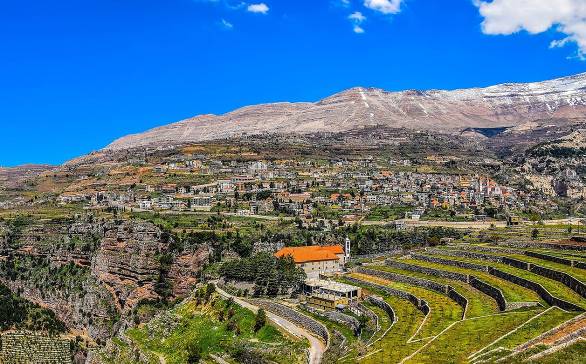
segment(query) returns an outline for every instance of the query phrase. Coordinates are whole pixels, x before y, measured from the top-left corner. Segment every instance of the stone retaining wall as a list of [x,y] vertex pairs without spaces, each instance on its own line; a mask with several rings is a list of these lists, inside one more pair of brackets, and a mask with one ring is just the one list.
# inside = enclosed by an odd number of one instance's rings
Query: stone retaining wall
[[[362,303],[358,303],[355,307],[364,316],[368,317],[369,320],[375,322],[376,326],[377,331],[378,330],[380,329],[380,325],[378,315],[377,315],[369,308]],[[368,296],[367,299],[368,301]]]
[[367,296],[367,301],[375,305],[385,311],[388,316],[390,317],[391,321],[391,323],[394,323],[396,319],[396,316],[394,311],[391,305],[385,301],[383,300],[385,299],[375,296]]
[[[418,260],[425,261],[438,264],[449,265],[461,268],[474,270],[488,272],[487,266],[477,264],[459,261],[446,259],[438,257],[416,254],[411,254],[411,258]],[[434,251],[429,250],[428,253],[434,254]],[[453,255],[456,256],[464,256],[462,255]],[[460,253],[466,254],[466,252],[462,252]]]
[[491,297],[496,301],[500,311],[504,311],[511,308],[509,303],[506,300],[501,290],[473,276],[470,276],[469,284],[473,287],[477,289],[487,295]]
[[567,321],[528,341],[514,348],[512,352],[517,353],[526,350],[539,343],[546,338],[555,335],[559,332],[572,325],[582,320],[586,317],[586,314],[582,314],[577,316]]
[[447,296],[452,299],[466,311],[467,303],[468,305],[467,299],[455,291],[453,287],[428,280],[399,274],[395,273],[382,271],[363,268],[359,268],[358,272],[393,281],[400,282],[424,288],[434,291]]
[[577,279],[567,273],[536,265],[531,264],[529,267],[530,271],[540,275],[560,282],[580,295],[584,298],[586,298],[586,285]]
[[565,310],[574,311],[583,311],[583,309],[571,303],[564,300],[558,298],[554,296],[550,293],[544,287],[537,283],[517,276],[512,274],[501,271],[495,268],[489,267],[489,272],[490,274],[503,279],[532,290],[539,294],[541,298],[545,301],[550,305],[554,305],[559,307]]
[[524,251],[524,254],[528,256],[538,258],[544,260],[551,261],[557,263],[566,265],[570,266],[574,266],[574,261],[567,259],[555,256],[529,251]]
[[284,318],[300,326],[321,338],[328,346],[330,337],[327,329],[324,325],[313,319],[296,311],[289,307],[274,302],[258,299],[251,300],[251,303],[268,311],[276,315]]
[[418,309],[426,315],[428,314],[430,310],[429,306],[425,300],[421,299],[414,295],[400,290],[378,284],[355,278],[351,277],[345,277],[345,279],[355,284],[364,286],[372,288],[383,292],[386,294],[408,300],[410,302]]
[[435,248],[433,249],[426,249],[426,252],[437,255],[445,255],[458,257],[462,257],[470,259],[477,259],[489,261],[497,263],[501,263],[503,258],[496,256],[480,253],[468,251],[453,250],[445,249],[439,249]]
[[502,257],[502,263],[512,266],[516,268],[525,270],[559,282],[563,284],[585,298],[586,298],[586,285],[577,279],[567,273],[535,264],[526,262],[516,259],[506,257]]
[[316,312],[312,311],[312,312],[316,313],[320,316],[325,318],[331,321],[338,323],[351,329],[354,333],[358,333],[360,327],[360,323],[356,318],[342,313],[337,311],[327,311],[319,313],[319,311]]
[[521,248],[539,248],[550,249],[569,250],[586,251],[586,245],[576,245],[556,244],[550,243],[528,242],[500,242],[496,244],[500,246],[505,246]]
[[446,271],[430,268],[399,262],[392,260],[386,260],[385,265],[395,268],[405,270],[431,275],[443,278],[451,279],[466,282],[468,281],[468,276],[464,274]]

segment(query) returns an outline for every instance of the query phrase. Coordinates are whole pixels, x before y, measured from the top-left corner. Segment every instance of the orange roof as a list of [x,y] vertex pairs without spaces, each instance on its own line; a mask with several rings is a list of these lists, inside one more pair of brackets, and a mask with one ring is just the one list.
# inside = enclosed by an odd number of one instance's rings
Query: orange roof
[[331,246],[316,246],[294,247],[285,247],[275,253],[276,257],[292,256],[295,263],[300,263],[317,261],[336,260],[340,258],[335,254],[343,254],[343,249],[341,245],[335,245]]

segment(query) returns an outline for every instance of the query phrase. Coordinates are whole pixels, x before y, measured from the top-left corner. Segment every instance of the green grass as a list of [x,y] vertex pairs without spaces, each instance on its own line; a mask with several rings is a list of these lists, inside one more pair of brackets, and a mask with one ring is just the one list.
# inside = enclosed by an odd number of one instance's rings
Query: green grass
[[446,265],[411,259],[402,259],[399,261],[406,263],[424,267],[465,274],[472,275],[489,284],[501,290],[505,298],[509,302],[540,302],[545,303],[539,296],[538,294],[533,291],[515,284],[491,275],[485,272],[451,266],[452,265]]
[[356,278],[365,279],[375,283],[381,284],[410,293],[427,302],[431,310],[426,321],[423,325],[420,331],[414,339],[420,339],[435,335],[452,323],[461,319],[463,312],[463,308],[446,296],[426,289],[398,282],[383,280],[375,277],[357,274]]
[[479,291],[466,283],[459,281],[437,277],[422,273],[399,269],[387,266],[370,266],[367,268],[381,270],[395,273],[430,280],[442,284],[450,285],[460,294],[468,300],[468,305],[466,315],[468,318],[493,314],[499,312],[498,306],[495,300]]
[[256,333],[253,330],[255,319],[254,313],[237,305],[230,306],[234,309],[234,315],[232,319],[240,329],[240,335],[228,329],[228,321],[227,316],[223,322],[218,319],[219,313],[228,311],[226,301],[216,297],[208,304],[201,304],[197,306],[195,300],[191,300],[169,311],[164,315],[138,327],[127,330],[126,334],[143,352],[156,357],[164,357],[166,362],[170,364],[186,362],[188,345],[195,344],[200,348],[204,358],[213,353],[228,353],[239,347],[244,346],[263,353],[267,359],[280,363],[301,363],[304,356],[305,342],[292,340],[285,336],[276,328],[270,325],[266,325]]
[[583,364],[585,360],[586,352],[586,341],[579,341],[568,347],[544,357],[536,361],[535,363],[542,364],[558,364],[562,363],[567,364]]
[[515,268],[506,264],[490,262],[484,260],[447,256],[434,255],[434,256],[452,260],[464,261],[477,264],[485,265],[489,265],[506,273],[513,274],[517,276],[540,284],[553,295],[582,307],[586,308],[586,301],[582,297],[572,290],[559,282],[522,269]]
[[524,325],[523,327],[500,340],[484,350],[484,352],[500,347],[510,350],[534,338],[547,331],[556,327],[566,321],[576,316],[576,313],[565,311],[553,306],[538,317]]
[[535,310],[504,313],[492,316],[464,320],[456,323],[410,359],[407,363],[468,363],[467,357],[471,354],[489,344],[501,336],[509,332],[529,319],[537,313]]
[[[341,363],[359,363],[374,364],[383,362],[386,363],[396,363],[416,350],[424,344],[425,340],[409,343],[406,341],[414,335],[424,319],[424,314],[407,300],[392,296],[387,296],[382,292],[377,290],[373,290],[365,285],[362,285],[340,279],[340,281],[364,287],[365,289],[383,297],[386,302],[390,304],[394,311],[396,316],[396,321],[386,335],[368,347],[367,355],[372,354],[358,361],[355,355],[344,359]],[[380,336],[387,330],[381,329]]]

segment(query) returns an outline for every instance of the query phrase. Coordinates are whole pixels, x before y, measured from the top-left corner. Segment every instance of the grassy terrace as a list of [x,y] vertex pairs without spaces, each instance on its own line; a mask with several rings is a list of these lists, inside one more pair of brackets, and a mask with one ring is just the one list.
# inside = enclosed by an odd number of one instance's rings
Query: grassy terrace
[[460,273],[469,275],[473,275],[487,283],[501,290],[505,298],[509,302],[540,302],[545,303],[535,292],[484,272],[461,268],[452,266],[433,263],[411,259],[400,259],[401,262],[416,265],[423,267],[431,268]]
[[419,363],[461,363],[468,362],[467,357],[471,354],[481,349],[495,340],[519,326],[537,314],[540,310],[529,310],[527,311],[517,311],[470,319],[463,320],[456,323],[439,336],[433,339],[406,363],[412,364]]
[[[505,252],[493,252],[479,251],[480,253],[489,255],[494,256],[502,256],[511,258],[526,262],[535,264],[544,267],[564,272],[571,275],[575,278],[583,282],[586,282],[586,270],[562,264],[539,258],[532,257],[525,255],[521,250],[518,254],[514,254]],[[553,255],[549,252],[543,252],[545,254]],[[445,249],[448,250],[453,250],[451,249]]]
[[578,314],[577,313],[567,312],[556,307],[551,307],[529,322],[528,322],[516,331],[499,340],[482,351],[485,352],[501,347],[510,351],[516,347],[528,341],[574,317]]
[[564,299],[581,307],[586,308],[586,300],[569,288],[558,282],[528,271],[521,269],[515,268],[505,264],[484,261],[483,260],[448,256],[434,255],[434,256],[452,260],[463,261],[478,264],[489,265],[500,270],[540,284],[553,295],[561,299]]
[[459,281],[437,277],[421,273],[404,270],[386,266],[368,266],[369,269],[376,269],[384,271],[426,279],[442,284],[451,285],[460,294],[464,296],[468,301],[468,306],[466,316],[468,318],[493,314],[499,312],[497,304],[495,300],[486,295],[469,285]]
[[[350,356],[341,361],[343,363],[357,363],[374,364],[383,362],[386,363],[397,363],[410,354],[422,346],[425,342],[425,340],[407,343],[408,339],[414,335],[424,319],[424,315],[407,300],[392,296],[385,296],[383,292],[379,291],[363,286],[365,290],[383,296],[385,301],[390,304],[394,311],[396,316],[396,321],[390,330],[379,340],[373,343],[368,349],[367,353],[358,358],[355,356]],[[353,282],[349,282],[341,278],[340,281],[361,286]],[[385,333],[386,329],[382,329],[383,325],[381,325],[381,335]]]
[[363,274],[353,273],[349,276],[383,285],[410,293],[424,300],[428,303],[431,310],[426,321],[419,332],[414,339],[420,339],[435,335],[452,323],[461,319],[464,310],[455,302],[446,296],[426,289],[402,283],[387,280]]

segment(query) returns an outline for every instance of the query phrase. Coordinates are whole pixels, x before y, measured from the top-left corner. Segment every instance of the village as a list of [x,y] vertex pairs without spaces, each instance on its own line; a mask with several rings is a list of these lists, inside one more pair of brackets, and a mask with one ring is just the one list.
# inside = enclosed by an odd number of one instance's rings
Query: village
[[[148,177],[141,183],[124,186],[126,190],[89,188],[82,191],[67,191],[57,197],[61,204],[82,203],[88,208],[121,208],[128,211],[193,212],[230,214],[241,216],[299,218],[306,226],[326,229],[367,220],[412,220],[481,221],[504,220],[532,206],[546,207],[555,205],[550,200],[553,192],[542,186],[533,189],[531,184],[521,190],[500,184],[487,175],[430,171],[422,171],[409,160],[385,160],[371,156],[355,160],[342,159],[320,160],[284,160],[224,161],[196,155],[189,157],[183,156],[149,167]],[[433,160],[436,165],[443,166],[451,161]],[[190,183],[191,176],[200,181],[206,183]]]

